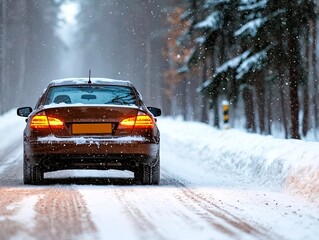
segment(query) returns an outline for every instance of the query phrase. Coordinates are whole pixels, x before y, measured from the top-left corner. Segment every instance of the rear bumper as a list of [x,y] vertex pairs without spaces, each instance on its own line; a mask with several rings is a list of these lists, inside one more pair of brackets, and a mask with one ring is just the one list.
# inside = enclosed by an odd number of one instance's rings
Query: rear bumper
[[33,164],[43,166],[45,171],[53,171],[63,169],[123,169],[131,170],[140,165],[155,165],[159,151],[159,143],[153,143],[145,138],[141,137],[99,139],[95,138],[79,138],[75,139],[69,138],[64,138],[48,137],[46,138],[39,138],[35,140],[26,141],[24,147],[27,160]]

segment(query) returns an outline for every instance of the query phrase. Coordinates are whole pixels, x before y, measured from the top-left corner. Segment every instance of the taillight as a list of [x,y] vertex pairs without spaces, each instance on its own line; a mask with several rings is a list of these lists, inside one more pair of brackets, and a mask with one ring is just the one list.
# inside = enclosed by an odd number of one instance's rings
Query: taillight
[[64,126],[63,122],[60,119],[52,117],[47,117],[45,114],[41,113],[41,115],[37,115],[33,117],[30,124],[30,128],[33,129],[46,129],[50,127],[56,129],[62,129]]
[[140,116],[137,116],[135,124],[135,126],[133,127],[138,128],[152,128],[154,127],[154,123],[151,117],[147,115],[143,116],[144,115]]
[[48,121],[51,128],[58,129],[62,129],[64,126],[63,122],[60,119],[52,117],[48,117]]
[[46,116],[34,116],[31,121],[30,126],[31,129],[39,129],[48,128],[49,126],[49,124]]
[[136,119],[136,117],[133,117],[125,119],[119,123],[119,128],[132,128],[134,126]]
[[128,128],[137,128],[142,129],[140,128],[146,129],[150,129],[154,128],[154,123],[153,119],[149,116],[143,113],[138,113],[140,114],[135,117],[127,118],[120,122],[118,127],[119,129]]

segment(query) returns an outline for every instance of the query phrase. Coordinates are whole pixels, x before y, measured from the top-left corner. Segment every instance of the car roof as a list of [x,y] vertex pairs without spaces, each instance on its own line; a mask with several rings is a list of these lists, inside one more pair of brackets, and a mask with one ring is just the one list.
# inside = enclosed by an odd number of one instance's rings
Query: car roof
[[[58,79],[54,80],[49,83],[49,86],[57,86],[76,85],[84,85],[89,84],[89,79],[87,78],[65,78],[63,79]],[[108,85],[127,86],[132,86],[131,82],[130,81],[122,80],[118,80],[107,78],[91,78],[91,84],[98,85]]]

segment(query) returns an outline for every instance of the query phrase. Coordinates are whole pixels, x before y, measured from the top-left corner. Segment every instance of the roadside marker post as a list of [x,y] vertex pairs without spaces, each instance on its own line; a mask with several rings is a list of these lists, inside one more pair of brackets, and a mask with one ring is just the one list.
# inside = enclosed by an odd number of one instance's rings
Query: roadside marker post
[[224,125],[223,123],[224,129],[229,129],[229,102],[225,100],[222,103],[223,111],[223,115]]

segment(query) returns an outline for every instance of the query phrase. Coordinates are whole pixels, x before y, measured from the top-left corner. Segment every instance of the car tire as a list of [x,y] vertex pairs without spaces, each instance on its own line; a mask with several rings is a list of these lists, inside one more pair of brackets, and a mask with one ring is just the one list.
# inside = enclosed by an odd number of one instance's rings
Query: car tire
[[159,185],[160,181],[160,160],[158,156],[157,163],[150,169],[152,169],[151,172],[151,184],[154,185]]
[[23,180],[24,184],[28,184],[35,185],[41,184],[43,182],[44,174],[42,170],[39,166],[34,166],[27,161],[26,157],[24,157],[23,172]]
[[158,155],[156,163],[154,166],[145,165],[141,166],[141,167],[137,175],[142,185],[159,185],[160,181],[160,159]]

